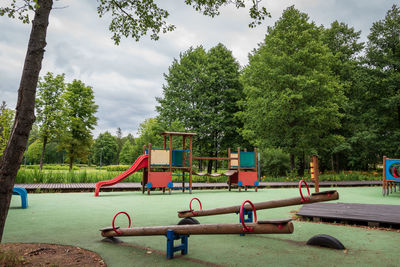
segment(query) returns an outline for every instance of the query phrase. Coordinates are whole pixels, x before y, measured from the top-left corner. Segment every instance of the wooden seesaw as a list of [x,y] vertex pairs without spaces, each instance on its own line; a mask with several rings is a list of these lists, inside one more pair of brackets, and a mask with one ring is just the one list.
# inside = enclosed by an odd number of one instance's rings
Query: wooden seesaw
[[[247,199],[241,206],[240,211],[239,211],[242,218],[244,215],[244,207],[247,202],[250,205],[255,218],[255,222],[246,224],[244,219],[241,220],[242,223],[228,224],[198,224],[178,225],[143,227],[136,227],[130,228],[131,222],[129,215],[125,212],[120,212],[115,215],[112,223],[112,227],[108,227],[100,229],[102,237],[106,237],[105,241],[111,241],[112,243],[116,243],[116,237],[123,236],[140,236],[163,235],[167,236],[167,259],[172,259],[174,252],[181,251],[182,255],[187,254],[188,250],[188,239],[189,235],[232,234],[288,234],[293,233],[294,227],[290,219],[262,221],[257,221],[256,211],[253,204]],[[129,224],[128,228],[123,228],[115,227],[115,218],[122,213],[127,215],[129,220]],[[178,240],[181,239],[181,244],[174,246],[174,240]]]
[[[304,180],[300,180],[299,185],[300,197],[291,198],[279,200],[275,200],[269,201],[264,202],[254,203],[254,208],[257,210],[275,208],[296,205],[309,204],[319,202],[330,201],[339,199],[339,195],[336,190],[332,190],[309,194],[311,193],[307,184]],[[234,206],[217,208],[213,209],[203,210],[200,200],[194,197],[189,204],[189,210],[178,211],[178,218],[186,218],[182,220],[177,224],[198,224],[199,222],[192,217],[218,215],[232,213],[236,213],[236,214],[240,212],[241,206]],[[244,206],[245,213],[248,217],[245,222],[252,222],[252,214],[251,212],[252,208],[249,204]],[[193,200],[199,201],[200,206],[200,210],[193,210],[191,206]],[[301,190],[301,186],[303,183],[307,186],[308,196],[304,197]]]

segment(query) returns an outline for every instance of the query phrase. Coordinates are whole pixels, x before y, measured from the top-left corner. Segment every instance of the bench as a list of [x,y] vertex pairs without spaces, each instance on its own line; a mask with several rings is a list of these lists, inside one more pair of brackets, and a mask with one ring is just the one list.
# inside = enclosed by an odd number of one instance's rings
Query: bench
[[21,187],[15,187],[14,186],[12,195],[19,195],[21,198],[21,205],[23,209],[26,209],[28,205],[27,200],[27,192],[25,188]]

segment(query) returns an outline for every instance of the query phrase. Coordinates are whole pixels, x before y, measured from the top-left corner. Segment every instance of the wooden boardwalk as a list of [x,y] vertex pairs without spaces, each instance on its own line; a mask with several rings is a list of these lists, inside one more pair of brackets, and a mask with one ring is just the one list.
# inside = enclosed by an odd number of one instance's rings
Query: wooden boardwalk
[[341,223],[350,223],[362,225],[400,228],[400,205],[391,205],[369,204],[343,203],[314,203],[307,205],[303,205],[297,215],[307,218],[311,218],[315,221],[325,221]]
[[[69,192],[94,191],[95,187],[95,183],[48,183],[44,184],[16,184],[14,186],[23,187],[30,192],[37,190],[44,191],[62,191]],[[320,187],[336,187],[359,186],[381,186],[383,181],[324,181],[320,183]],[[141,184],[132,182],[122,182],[115,185],[108,187],[102,187],[100,191],[134,191],[141,190]],[[261,182],[258,188],[277,188],[298,187],[298,182]],[[208,183],[193,183],[192,186],[193,189],[227,189],[228,187],[227,183]],[[308,182],[310,187],[313,187],[313,182]],[[248,190],[252,190],[251,188]]]

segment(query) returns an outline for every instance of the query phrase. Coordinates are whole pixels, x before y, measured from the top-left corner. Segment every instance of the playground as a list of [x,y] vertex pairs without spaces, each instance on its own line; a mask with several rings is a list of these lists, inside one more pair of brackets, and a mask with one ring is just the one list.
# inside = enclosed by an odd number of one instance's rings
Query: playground
[[[399,229],[376,229],[369,227],[357,227],[339,224],[330,224],[293,220],[294,231],[290,234],[255,234],[242,236],[238,234],[212,235],[190,235],[188,253],[182,256],[177,252],[172,260],[166,260],[166,237],[162,235],[156,236],[125,236],[120,238],[123,243],[117,244],[102,242],[101,229],[112,224],[113,217],[117,212],[124,211],[131,215],[132,227],[175,225],[181,220],[176,212],[188,209],[190,200],[194,197],[201,199],[203,210],[242,204],[247,199],[253,203],[299,197],[299,190],[295,188],[284,189],[259,189],[257,193],[252,190],[244,192],[221,190],[193,190],[193,194],[183,193],[163,194],[161,190],[155,191],[149,196],[140,192],[102,192],[101,197],[93,197],[93,193],[60,193],[28,194],[29,202],[27,209],[22,209],[20,196],[13,196],[5,228],[4,243],[45,243],[75,246],[98,253],[108,266],[148,266],[152,265],[173,266],[181,266],[189,264],[195,266],[209,265],[214,266],[258,266],[266,264],[284,266],[292,265],[305,266],[312,264],[316,266],[358,265],[383,266],[398,266],[400,262],[397,248],[400,241]],[[350,188],[324,188],[320,190],[336,190],[341,195],[339,199],[330,202],[398,205],[400,198],[399,192],[382,197],[380,187],[354,187]],[[295,205],[279,208],[257,210],[257,221],[293,218],[302,205]],[[308,239],[318,234],[325,234],[333,236],[342,242],[346,249],[339,250],[305,245]],[[238,215],[233,213],[214,216],[197,217],[201,224],[215,224],[238,223]],[[128,218],[122,215],[116,218],[115,225],[124,228],[128,227]],[[199,203],[192,202],[193,209],[199,209]]]

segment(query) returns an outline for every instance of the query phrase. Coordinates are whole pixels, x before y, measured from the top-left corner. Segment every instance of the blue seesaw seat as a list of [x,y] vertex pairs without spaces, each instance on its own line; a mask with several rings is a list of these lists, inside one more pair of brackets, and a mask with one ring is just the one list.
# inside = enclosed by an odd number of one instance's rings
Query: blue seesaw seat
[[26,209],[28,205],[27,200],[27,192],[25,188],[21,187],[14,187],[13,190],[13,195],[20,195],[21,199],[21,204],[23,209]]

